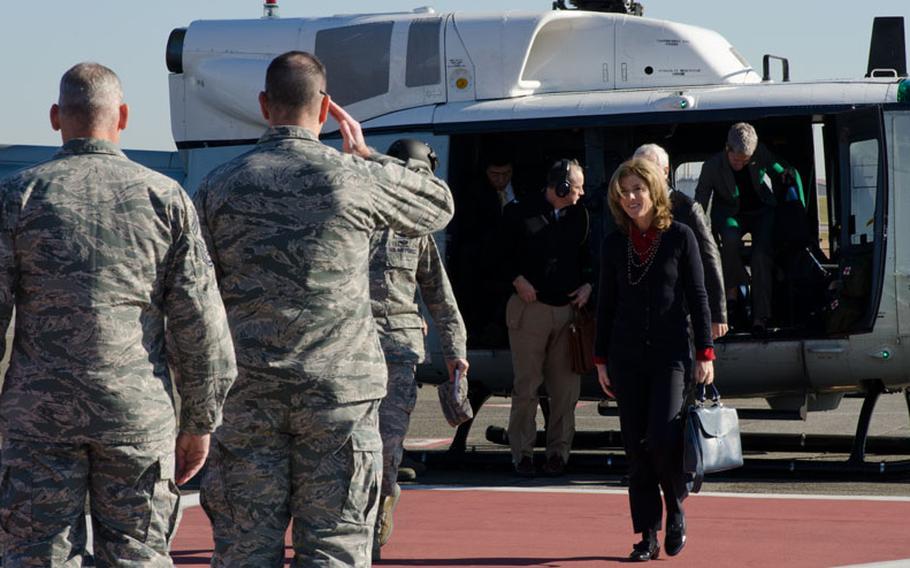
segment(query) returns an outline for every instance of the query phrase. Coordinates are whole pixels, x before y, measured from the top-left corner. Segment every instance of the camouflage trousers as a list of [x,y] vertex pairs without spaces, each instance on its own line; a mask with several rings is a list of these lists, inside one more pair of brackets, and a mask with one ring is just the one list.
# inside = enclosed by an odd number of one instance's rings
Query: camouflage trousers
[[95,560],[98,566],[173,566],[168,550],[179,519],[179,491],[174,481],[174,439],[159,442],[113,446],[92,443],[76,445],[4,440],[0,460],[0,529],[2,535],[4,567],[81,567],[86,544],[85,505],[89,496]]
[[378,431],[378,400],[314,408],[301,406],[278,400],[245,398],[232,392],[225,407],[224,422],[215,434],[202,481],[201,504],[212,522],[215,547],[211,565],[215,567],[253,566],[260,568],[284,566],[286,530],[292,520],[293,567],[370,567],[373,532],[379,498],[381,440]]
[[396,483],[398,470],[403,457],[403,444],[409,426],[410,416],[416,404],[417,396],[417,386],[415,378],[416,367],[411,363],[387,363],[389,378],[387,393],[379,407],[379,425],[383,449],[383,469],[381,489],[381,496],[385,497],[393,493],[393,487]]

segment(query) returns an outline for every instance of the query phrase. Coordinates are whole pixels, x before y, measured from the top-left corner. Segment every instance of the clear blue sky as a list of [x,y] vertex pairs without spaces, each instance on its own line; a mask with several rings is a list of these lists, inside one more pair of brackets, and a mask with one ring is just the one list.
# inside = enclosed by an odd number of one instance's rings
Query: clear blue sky
[[[169,32],[198,19],[258,18],[261,14],[261,0],[1,0],[0,5],[0,55],[3,79],[0,83],[0,143],[59,145],[58,135],[50,130],[47,115],[50,104],[55,100],[58,77],[75,62],[91,59],[107,65],[120,74],[132,112],[131,123],[122,140],[125,148],[172,149],[164,49]],[[727,38],[758,69],[764,52],[789,57],[793,80],[859,77],[865,72],[873,16],[904,16],[910,27],[910,0],[875,0],[863,2],[831,0],[692,0],[642,0],[647,16],[713,28]],[[428,0],[314,1],[281,0],[281,12],[284,17],[324,16],[341,13],[408,10],[427,4],[439,11],[550,10],[551,0]]]

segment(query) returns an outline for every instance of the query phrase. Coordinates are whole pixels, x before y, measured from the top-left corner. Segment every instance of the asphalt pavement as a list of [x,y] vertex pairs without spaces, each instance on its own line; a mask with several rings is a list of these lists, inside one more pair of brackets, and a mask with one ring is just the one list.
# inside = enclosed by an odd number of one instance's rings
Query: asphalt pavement
[[[891,465],[910,459],[910,455],[873,454],[878,440],[903,442],[910,439],[910,415],[903,393],[882,394],[872,416],[869,449],[864,470],[838,471],[849,456],[849,449],[796,451],[791,447],[770,451],[764,448],[756,450],[745,443],[746,468],[741,471],[710,476],[705,481],[703,492],[827,495],[910,496],[910,474],[890,474]],[[455,432],[445,421],[440,410],[435,387],[428,385],[420,389],[406,444],[410,456],[426,464],[428,470],[415,481],[421,485],[491,486],[564,486],[623,487],[624,457],[620,448],[574,449],[566,477],[521,479],[511,473],[507,446],[489,441],[486,436],[488,428],[503,428],[508,424],[509,398],[492,397],[478,413],[467,442],[467,452],[462,456],[450,456],[446,451]],[[818,436],[841,435],[847,443],[853,436],[863,399],[846,397],[835,411],[809,412],[806,421],[774,420],[740,420],[745,440],[751,440],[757,434],[787,435],[787,440],[812,440]],[[619,428],[618,417],[599,415],[596,402],[579,402],[576,414],[577,441],[584,444]],[[764,399],[726,399],[723,403],[736,408],[768,408]],[[538,428],[543,429],[543,415],[538,411]],[[543,448],[539,446],[537,458],[543,460]]]

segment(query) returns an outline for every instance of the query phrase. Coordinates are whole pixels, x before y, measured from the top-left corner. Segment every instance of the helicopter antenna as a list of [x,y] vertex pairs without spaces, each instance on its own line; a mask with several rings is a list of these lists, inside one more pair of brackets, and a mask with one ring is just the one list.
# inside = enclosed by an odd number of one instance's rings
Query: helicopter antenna
[[552,5],[554,10],[569,10],[571,9],[598,12],[606,12],[632,15],[643,16],[644,12],[643,4],[632,0],[568,0],[568,3],[575,8],[568,8],[565,0],[555,0]]

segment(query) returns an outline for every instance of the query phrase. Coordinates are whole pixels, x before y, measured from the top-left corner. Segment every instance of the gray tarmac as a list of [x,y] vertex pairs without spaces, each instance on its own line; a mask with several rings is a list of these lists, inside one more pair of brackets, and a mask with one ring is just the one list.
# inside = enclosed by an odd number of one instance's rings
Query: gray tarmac
[[[510,473],[508,447],[488,441],[485,434],[488,427],[505,427],[508,421],[509,398],[492,397],[478,414],[468,439],[466,456],[460,459],[445,457],[445,451],[455,431],[445,421],[440,410],[435,387],[427,385],[421,388],[405,445],[411,457],[426,464],[428,469],[414,483],[425,485],[510,486],[587,486],[623,489],[621,468],[606,466],[613,460],[622,461],[622,451],[617,449],[598,450],[586,449],[574,450],[566,477],[522,479]],[[806,462],[823,462],[830,464],[846,461],[848,454],[815,450],[810,452],[778,451],[751,451],[746,447],[747,468],[732,475],[721,474],[708,476],[702,492],[910,497],[910,473],[900,476],[880,475],[876,472],[829,473],[790,472],[788,464],[797,459],[795,469],[800,470]],[[740,420],[743,433],[763,433],[819,435],[853,435],[862,404],[862,398],[845,398],[835,411],[809,412],[806,421],[756,420]],[[910,416],[903,393],[882,394],[872,416],[870,436],[910,439]],[[595,402],[581,402],[575,417],[579,439],[604,430],[619,430],[618,417],[599,415]],[[768,408],[763,399],[725,399],[726,405],[738,408]],[[896,460],[909,460],[910,455],[879,455],[868,453],[866,462],[885,463],[885,469]],[[538,411],[538,428],[543,429],[542,415]],[[538,458],[542,460],[543,448],[538,448]]]

